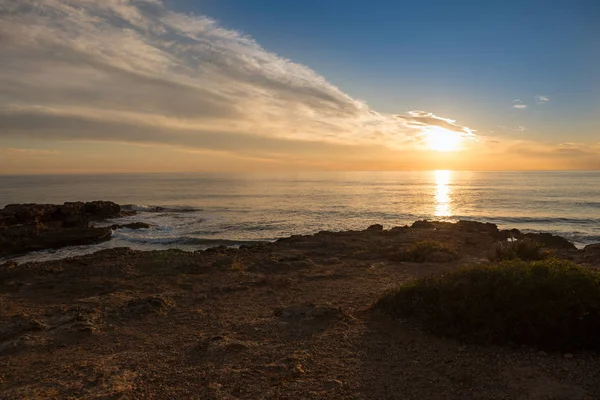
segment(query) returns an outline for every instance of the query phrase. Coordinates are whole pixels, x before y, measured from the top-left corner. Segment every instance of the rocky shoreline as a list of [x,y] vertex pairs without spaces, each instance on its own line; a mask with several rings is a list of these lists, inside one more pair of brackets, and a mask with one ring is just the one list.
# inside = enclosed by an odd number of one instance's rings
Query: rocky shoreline
[[[413,225],[385,230],[378,224],[362,231],[324,232],[235,249],[222,247],[192,253],[175,250],[143,252],[120,248],[68,259],[19,265],[9,262],[0,265],[0,398],[87,398],[318,399],[468,399],[600,399],[600,356],[592,353],[548,353],[531,348],[469,345],[430,335],[410,324],[394,321],[374,310],[372,305],[387,290],[420,277],[448,272],[464,266],[488,263],[498,243],[512,237],[533,239],[554,257],[566,258],[592,269],[600,269],[600,243],[579,250],[565,239],[548,234],[523,234],[515,230],[502,231],[492,224],[465,221],[456,223],[417,221]],[[49,209],[40,222],[64,229],[87,229],[97,213],[87,214],[85,204],[71,206],[82,219],[57,219],[65,209]],[[411,244],[431,240],[444,245],[416,260],[406,259]],[[24,223],[14,218],[11,226]]]

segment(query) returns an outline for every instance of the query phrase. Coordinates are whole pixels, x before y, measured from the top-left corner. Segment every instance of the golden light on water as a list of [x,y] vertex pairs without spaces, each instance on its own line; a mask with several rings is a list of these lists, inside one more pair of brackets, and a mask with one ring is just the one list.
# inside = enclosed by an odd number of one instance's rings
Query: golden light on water
[[452,215],[451,202],[452,190],[450,186],[452,178],[452,171],[446,170],[435,170],[434,174],[436,186],[435,191],[435,198],[436,202],[434,215],[437,217],[448,217]]
[[450,152],[459,150],[463,139],[460,133],[437,127],[432,127],[423,133],[425,142],[429,149],[441,152]]

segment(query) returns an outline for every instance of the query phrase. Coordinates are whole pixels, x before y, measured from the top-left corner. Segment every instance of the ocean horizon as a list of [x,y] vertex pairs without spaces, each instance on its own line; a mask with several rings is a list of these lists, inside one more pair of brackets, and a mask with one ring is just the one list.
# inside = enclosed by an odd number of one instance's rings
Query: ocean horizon
[[386,228],[405,225],[422,219],[447,221],[472,220],[497,224],[501,228],[515,228],[528,232],[541,231],[561,235],[580,247],[600,241],[600,171],[460,171],[439,170],[433,171],[324,172],[278,173],[187,173],[131,174],[39,175],[0,175],[0,207],[16,203],[61,203],[69,201],[109,200],[136,211],[137,215],[120,219],[124,223],[140,221],[151,224],[152,228],[139,230],[121,229],[114,231],[110,241],[90,246],[78,246],[32,253],[15,258],[20,261],[39,261],[67,257],[115,247],[128,247],[141,250],[154,250],[172,248],[193,251],[221,245],[232,246],[274,240],[296,234],[310,234],[322,231],[362,230],[373,224],[381,224]]

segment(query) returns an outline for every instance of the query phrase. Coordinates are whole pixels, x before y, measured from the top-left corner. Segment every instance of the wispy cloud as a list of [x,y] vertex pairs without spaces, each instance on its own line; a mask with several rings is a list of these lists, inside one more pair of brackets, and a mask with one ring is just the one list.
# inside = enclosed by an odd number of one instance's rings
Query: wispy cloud
[[536,98],[535,99],[538,104],[542,104],[546,103],[550,101],[550,98],[547,96],[538,95],[534,97]]
[[516,99],[512,101],[512,108],[522,109],[526,109],[527,107],[527,105],[523,104],[523,103],[520,99]]
[[7,156],[17,155],[20,156],[52,156],[57,155],[60,153],[55,150],[36,149],[26,148],[0,148],[0,155]]
[[255,148],[293,148],[298,141],[335,143],[339,145],[373,143],[389,146],[409,146],[422,131],[430,126],[438,126],[474,137],[473,130],[429,112],[417,111],[402,115],[379,113],[363,102],[351,97],[306,66],[290,61],[264,49],[251,38],[236,31],[223,28],[210,18],[173,12],[160,0],[21,0],[17,2],[0,0],[0,126],[0,136],[52,140],[116,141],[134,143],[146,143],[221,151],[251,151]]

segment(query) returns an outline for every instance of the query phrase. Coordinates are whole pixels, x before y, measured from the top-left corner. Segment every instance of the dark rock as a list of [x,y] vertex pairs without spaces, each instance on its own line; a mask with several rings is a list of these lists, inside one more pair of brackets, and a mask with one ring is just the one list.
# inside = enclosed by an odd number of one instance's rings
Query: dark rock
[[456,227],[461,230],[469,232],[482,232],[493,234],[498,234],[498,229],[497,225],[490,223],[485,223],[473,221],[460,220],[456,223]]
[[93,220],[100,220],[110,218],[115,218],[120,216],[121,209],[119,205],[115,203],[108,201],[94,201],[92,202],[85,203],[85,211],[89,218]]
[[10,255],[19,254],[31,251],[35,251],[47,249],[78,245],[88,245],[102,242],[110,239],[112,231],[109,227],[99,228],[82,227],[80,228],[71,228],[57,229],[34,232],[24,235],[12,235],[10,232],[6,233],[0,232],[0,255]]
[[586,246],[581,252],[584,261],[593,265],[600,267],[600,242],[595,244],[591,244]]
[[45,325],[37,320],[30,317],[26,315],[16,315],[0,325],[0,341],[6,340],[24,333],[32,331],[38,331],[46,329]]
[[151,225],[147,223],[141,222],[133,222],[135,223],[121,224],[115,224],[111,226],[111,229],[115,230],[124,228],[129,229],[147,229],[151,227]]
[[380,224],[375,224],[370,226],[366,229],[369,231],[381,231],[383,230],[383,226]]
[[0,226],[7,226],[31,223],[35,223],[40,224],[52,220],[52,217],[59,207],[60,206],[45,204],[11,204],[4,207],[4,209],[0,210]]
[[112,202],[104,201],[86,202],[67,202],[62,205],[42,204],[16,204],[8,205],[0,211],[0,256],[13,255],[31,251],[75,245],[84,245],[98,243],[110,239],[111,228],[95,228],[89,226],[89,221],[120,216],[120,206]]
[[144,298],[140,298],[131,300],[126,304],[125,309],[127,312],[135,314],[160,313],[163,313],[167,311],[175,305],[174,300],[168,297],[160,295],[155,296],[151,296]]
[[61,221],[63,227],[83,227],[88,225],[89,219],[85,211],[85,204],[82,202],[67,202],[57,208],[57,209],[52,216],[52,220]]
[[404,226],[400,226],[394,227],[390,229],[390,232],[395,234],[399,234],[404,232],[408,230],[406,229],[410,229],[410,227],[406,225]]
[[522,237],[522,235],[521,231],[515,228],[508,230],[500,230],[497,235],[496,238],[500,240],[508,239],[512,238],[517,239],[521,237]]
[[411,228],[420,229],[434,229],[435,227],[436,226],[432,223],[426,220],[421,220],[423,221],[415,221],[411,226]]
[[549,248],[556,249],[576,250],[576,246],[563,237],[555,235],[548,233],[528,233],[523,235],[524,238],[528,238],[537,242],[541,243]]

